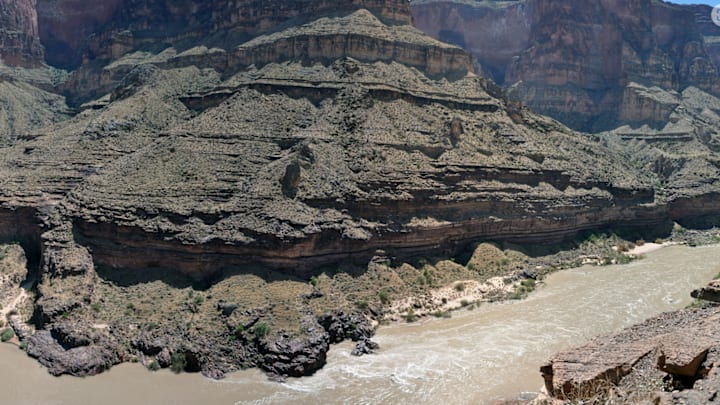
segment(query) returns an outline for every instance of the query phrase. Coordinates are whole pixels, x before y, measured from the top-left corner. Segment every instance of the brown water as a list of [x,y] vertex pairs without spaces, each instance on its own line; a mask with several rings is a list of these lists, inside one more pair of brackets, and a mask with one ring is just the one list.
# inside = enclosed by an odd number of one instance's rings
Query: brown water
[[514,399],[523,391],[538,391],[543,384],[537,368],[556,351],[581,344],[596,335],[615,331],[661,312],[684,307],[691,302],[688,291],[704,284],[720,271],[720,246],[691,248],[677,246],[650,253],[645,260],[622,266],[587,267],[555,273],[525,301],[486,305],[474,310],[455,313],[452,319],[428,320],[414,324],[395,325],[381,328],[375,340],[382,345],[379,354],[358,358],[349,356],[350,344],[334,346],[329,354],[328,365],[312,377],[292,380],[284,384],[269,382],[260,372],[250,371],[234,374],[222,381],[212,381],[197,375],[147,372],[138,365],[120,365],[101,375],[85,379],[69,377],[55,378],[13,346],[0,344],[0,402],[18,404],[121,404],[132,403],[187,404],[237,404],[339,403],[350,404],[405,403],[423,404],[428,403],[467,404],[488,403],[501,398]]

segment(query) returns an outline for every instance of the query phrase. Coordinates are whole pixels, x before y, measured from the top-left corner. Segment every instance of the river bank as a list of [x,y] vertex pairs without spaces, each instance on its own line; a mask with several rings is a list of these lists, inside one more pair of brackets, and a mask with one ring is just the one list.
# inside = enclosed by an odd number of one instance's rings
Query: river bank
[[[418,258],[413,262],[395,264],[393,258],[379,254],[366,267],[348,266],[322,269],[308,281],[260,268],[249,268],[226,273],[211,285],[199,286],[176,272],[136,272],[94,267],[83,249],[65,249],[62,254],[84,271],[78,275],[62,268],[56,271],[69,272],[51,282],[44,276],[36,289],[28,289],[27,305],[17,310],[11,323],[24,348],[54,375],[68,374],[83,376],[98,374],[118,363],[137,362],[152,370],[169,368],[176,372],[198,372],[215,379],[246,368],[259,367],[275,380],[311,375],[326,365],[330,345],[349,339],[354,342],[353,355],[372,353],[378,346],[370,340],[378,325],[414,321],[427,316],[449,318],[457,309],[471,309],[485,303],[526,298],[547,275],[559,270],[587,264],[604,265],[629,262],[641,256],[627,253],[632,249],[646,248],[643,241],[629,242],[613,234],[587,234],[584,240],[556,246],[521,247],[510,244],[479,243],[469,247],[465,254],[451,258]],[[55,318],[53,328],[33,333],[24,321]],[[17,293],[19,280],[2,284],[7,291]],[[659,246],[687,241],[657,241]],[[21,249],[15,245],[10,247],[13,251]]]
[[11,389],[8,401],[16,403],[83,403],[87,397],[87,403],[168,402],[181,403],[287,403],[297,401],[320,401],[328,403],[395,402],[435,403],[442,400],[457,403],[490,403],[502,399],[513,399],[522,391],[537,392],[544,383],[537,368],[556,352],[583,343],[593,336],[619,330],[660,312],[686,307],[691,301],[688,291],[706,283],[718,271],[712,260],[720,254],[720,246],[695,248],[673,246],[650,253],[646,258],[626,265],[586,266],[569,271],[555,272],[547,277],[543,286],[523,300],[494,303],[455,312],[451,319],[427,318],[414,323],[396,323],[379,328],[374,340],[382,346],[376,354],[359,358],[349,355],[353,344],[343,343],[330,349],[326,366],[312,376],[290,380],[281,384],[270,381],[259,370],[248,370],[230,374],[222,381],[208,380],[197,374],[173,374],[166,370],[153,373],[144,372],[139,364],[123,364],[93,378],[52,377],[19,350],[7,345],[0,345],[0,357],[12,361],[13,369],[0,370],[0,381]]

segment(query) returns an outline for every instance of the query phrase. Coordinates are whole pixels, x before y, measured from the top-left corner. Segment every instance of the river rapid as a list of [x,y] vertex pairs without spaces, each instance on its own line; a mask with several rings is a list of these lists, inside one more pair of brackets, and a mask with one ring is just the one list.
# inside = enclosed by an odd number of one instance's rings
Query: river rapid
[[644,259],[630,264],[600,267],[588,266],[552,274],[526,300],[482,305],[476,309],[454,312],[452,319],[428,319],[412,324],[399,324],[381,327],[375,339],[381,346],[379,353],[359,358],[350,356],[351,343],[331,347],[326,367],[310,377],[290,380],[283,384],[271,382],[259,371],[252,370],[236,373],[221,381],[213,381],[194,374],[175,375],[168,371],[150,372],[135,364],[122,364],[103,374],[91,378],[52,377],[36,362],[12,345],[0,344],[0,403],[17,404],[123,404],[132,403],[187,404],[281,404],[289,403],[358,404],[401,403],[426,404],[480,404],[518,397],[523,392],[537,392],[543,385],[538,369],[554,352],[581,344],[595,336],[616,331],[662,312],[682,308],[691,302],[689,291],[705,284],[720,271],[720,246],[693,248],[675,245],[651,253]]

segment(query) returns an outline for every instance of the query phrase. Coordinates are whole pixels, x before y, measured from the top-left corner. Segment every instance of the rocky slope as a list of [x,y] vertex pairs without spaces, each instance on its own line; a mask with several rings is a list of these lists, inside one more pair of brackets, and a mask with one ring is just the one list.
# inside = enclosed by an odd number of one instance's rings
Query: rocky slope
[[[283,377],[309,374],[323,365],[329,344],[348,338],[359,341],[358,354],[373,349],[371,321],[381,318],[388,301],[437,284],[471,278],[487,281],[491,264],[429,266],[418,257],[450,257],[471,248],[478,239],[512,243],[556,243],[584,233],[612,229],[645,235],[667,232],[674,219],[703,218],[719,213],[711,194],[717,189],[713,166],[681,165],[696,175],[697,192],[682,200],[657,185],[662,170],[648,171],[655,150],[631,157],[608,135],[584,136],[507,100],[496,86],[472,72],[471,56],[458,47],[437,41],[412,26],[409,4],[404,1],[192,2],[118,1],[82,10],[76,1],[39,1],[40,33],[73,56],[63,66],[75,68],[65,80],[48,74],[48,101],[38,110],[52,114],[47,104],[63,107],[64,99],[50,92],[63,90],[77,110],[59,122],[57,118],[9,128],[8,141],[0,145],[0,242],[18,241],[25,249],[37,282],[33,321],[39,332],[26,340],[28,350],[54,373],[94,374],[122,361],[141,360],[149,367],[174,367],[213,376],[255,365]],[[717,133],[687,135],[706,147],[707,155],[691,162],[712,162]],[[14,70],[14,81],[41,88],[35,69]],[[695,120],[714,112],[697,109],[691,101],[682,103]],[[674,170],[684,156],[667,157]],[[89,31],[69,32],[70,21]],[[196,17],[180,25],[179,19],[190,11]],[[679,193],[692,186],[671,182]],[[17,117],[27,106],[9,112]],[[517,263],[517,272],[531,264]]]
[[44,60],[44,50],[39,37],[37,13],[34,1],[28,0],[17,1],[3,0],[0,4],[0,143],[4,144],[10,142],[20,134],[32,128],[38,128],[66,118],[68,112],[63,97],[55,94],[54,87],[62,78],[63,74],[47,67]]
[[510,90],[512,95],[536,111],[553,116],[572,127],[588,131],[607,130],[623,124],[662,127],[667,123],[670,111],[634,91],[632,83],[674,91],[682,91],[690,85],[715,95],[720,94],[720,83],[715,42],[720,29],[709,21],[710,7],[686,7],[648,0],[618,1],[595,0],[580,8],[570,1],[529,0],[504,2],[486,1],[457,2],[437,1],[413,1],[413,13],[419,27],[433,36],[458,44],[473,52],[482,68]]

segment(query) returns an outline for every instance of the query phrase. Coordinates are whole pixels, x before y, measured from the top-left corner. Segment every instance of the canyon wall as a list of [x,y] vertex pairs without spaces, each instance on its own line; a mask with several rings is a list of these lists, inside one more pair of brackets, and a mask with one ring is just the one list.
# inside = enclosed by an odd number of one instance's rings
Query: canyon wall
[[229,47],[261,34],[271,32],[289,22],[294,25],[318,16],[336,13],[346,13],[360,9],[368,9],[389,22],[408,24],[411,20],[408,2],[400,0],[385,1],[371,0],[348,0],[338,1],[316,0],[272,1],[242,0],[217,0],[209,1],[187,0],[176,1],[164,0],[113,0],[89,4],[80,0],[38,0],[38,9],[41,37],[48,50],[47,56],[49,64],[73,69],[88,61],[96,59],[115,59],[130,51],[143,46],[147,47],[168,46],[181,42],[187,44],[202,39],[206,44],[208,39],[216,46]]
[[[451,28],[435,27],[438,37],[468,47],[481,54],[484,70],[511,85],[510,92],[542,110],[605,122],[623,117],[611,106],[620,100],[628,112],[624,119],[653,123],[667,118],[675,126],[660,137],[628,127],[618,134],[582,135],[509,99],[493,82],[473,72],[472,56],[460,47],[431,38],[415,27],[406,0],[223,0],[118,0],[89,4],[76,0],[37,0],[37,23],[33,1],[0,2],[4,36],[3,61],[19,68],[0,68],[0,115],[10,124],[0,127],[0,241],[22,243],[39,268],[33,318],[39,333],[23,335],[30,353],[57,374],[91,375],[122,361],[146,358],[149,368],[168,367],[176,354],[189,361],[185,368],[214,377],[256,365],[276,374],[301,376],[323,365],[329,342],[366,339],[371,333],[368,322],[387,301],[378,295],[378,286],[435,287],[419,267],[401,279],[390,264],[420,257],[452,257],[480,240],[545,245],[600,231],[624,231],[637,239],[667,234],[674,220],[705,225],[720,212],[716,199],[720,192],[719,125],[720,100],[711,94],[715,86],[700,33],[669,24],[694,18],[656,2],[596,0],[583,9],[568,1],[495,2],[492,11],[477,7],[441,14],[475,32],[470,38]],[[43,64],[38,38],[45,44],[49,64],[71,70],[67,75]],[[367,295],[356,295],[360,277],[372,281]],[[340,279],[349,286],[340,293],[322,289]],[[429,24],[434,20],[415,9],[418,23]],[[456,264],[480,279],[490,275]],[[523,260],[516,274],[535,271]],[[41,83],[46,92],[31,91],[29,83]],[[686,122],[708,124],[702,131]]]
[[0,5],[0,64],[11,66],[34,67],[42,65],[44,56],[39,36],[37,11],[34,0],[1,0]]
[[456,43],[473,52],[482,68],[509,89],[511,95],[536,111],[555,117],[572,127],[589,131],[606,130],[625,124],[663,127],[669,119],[669,112],[661,106],[650,106],[652,99],[641,100],[626,89],[632,83],[679,92],[691,85],[714,94],[720,94],[716,46],[710,35],[717,31],[709,21],[710,7],[685,7],[647,0],[618,1],[595,0],[579,6],[573,1],[528,0],[500,3],[485,1],[468,2],[420,1],[413,3],[412,11],[419,28],[435,37]]

